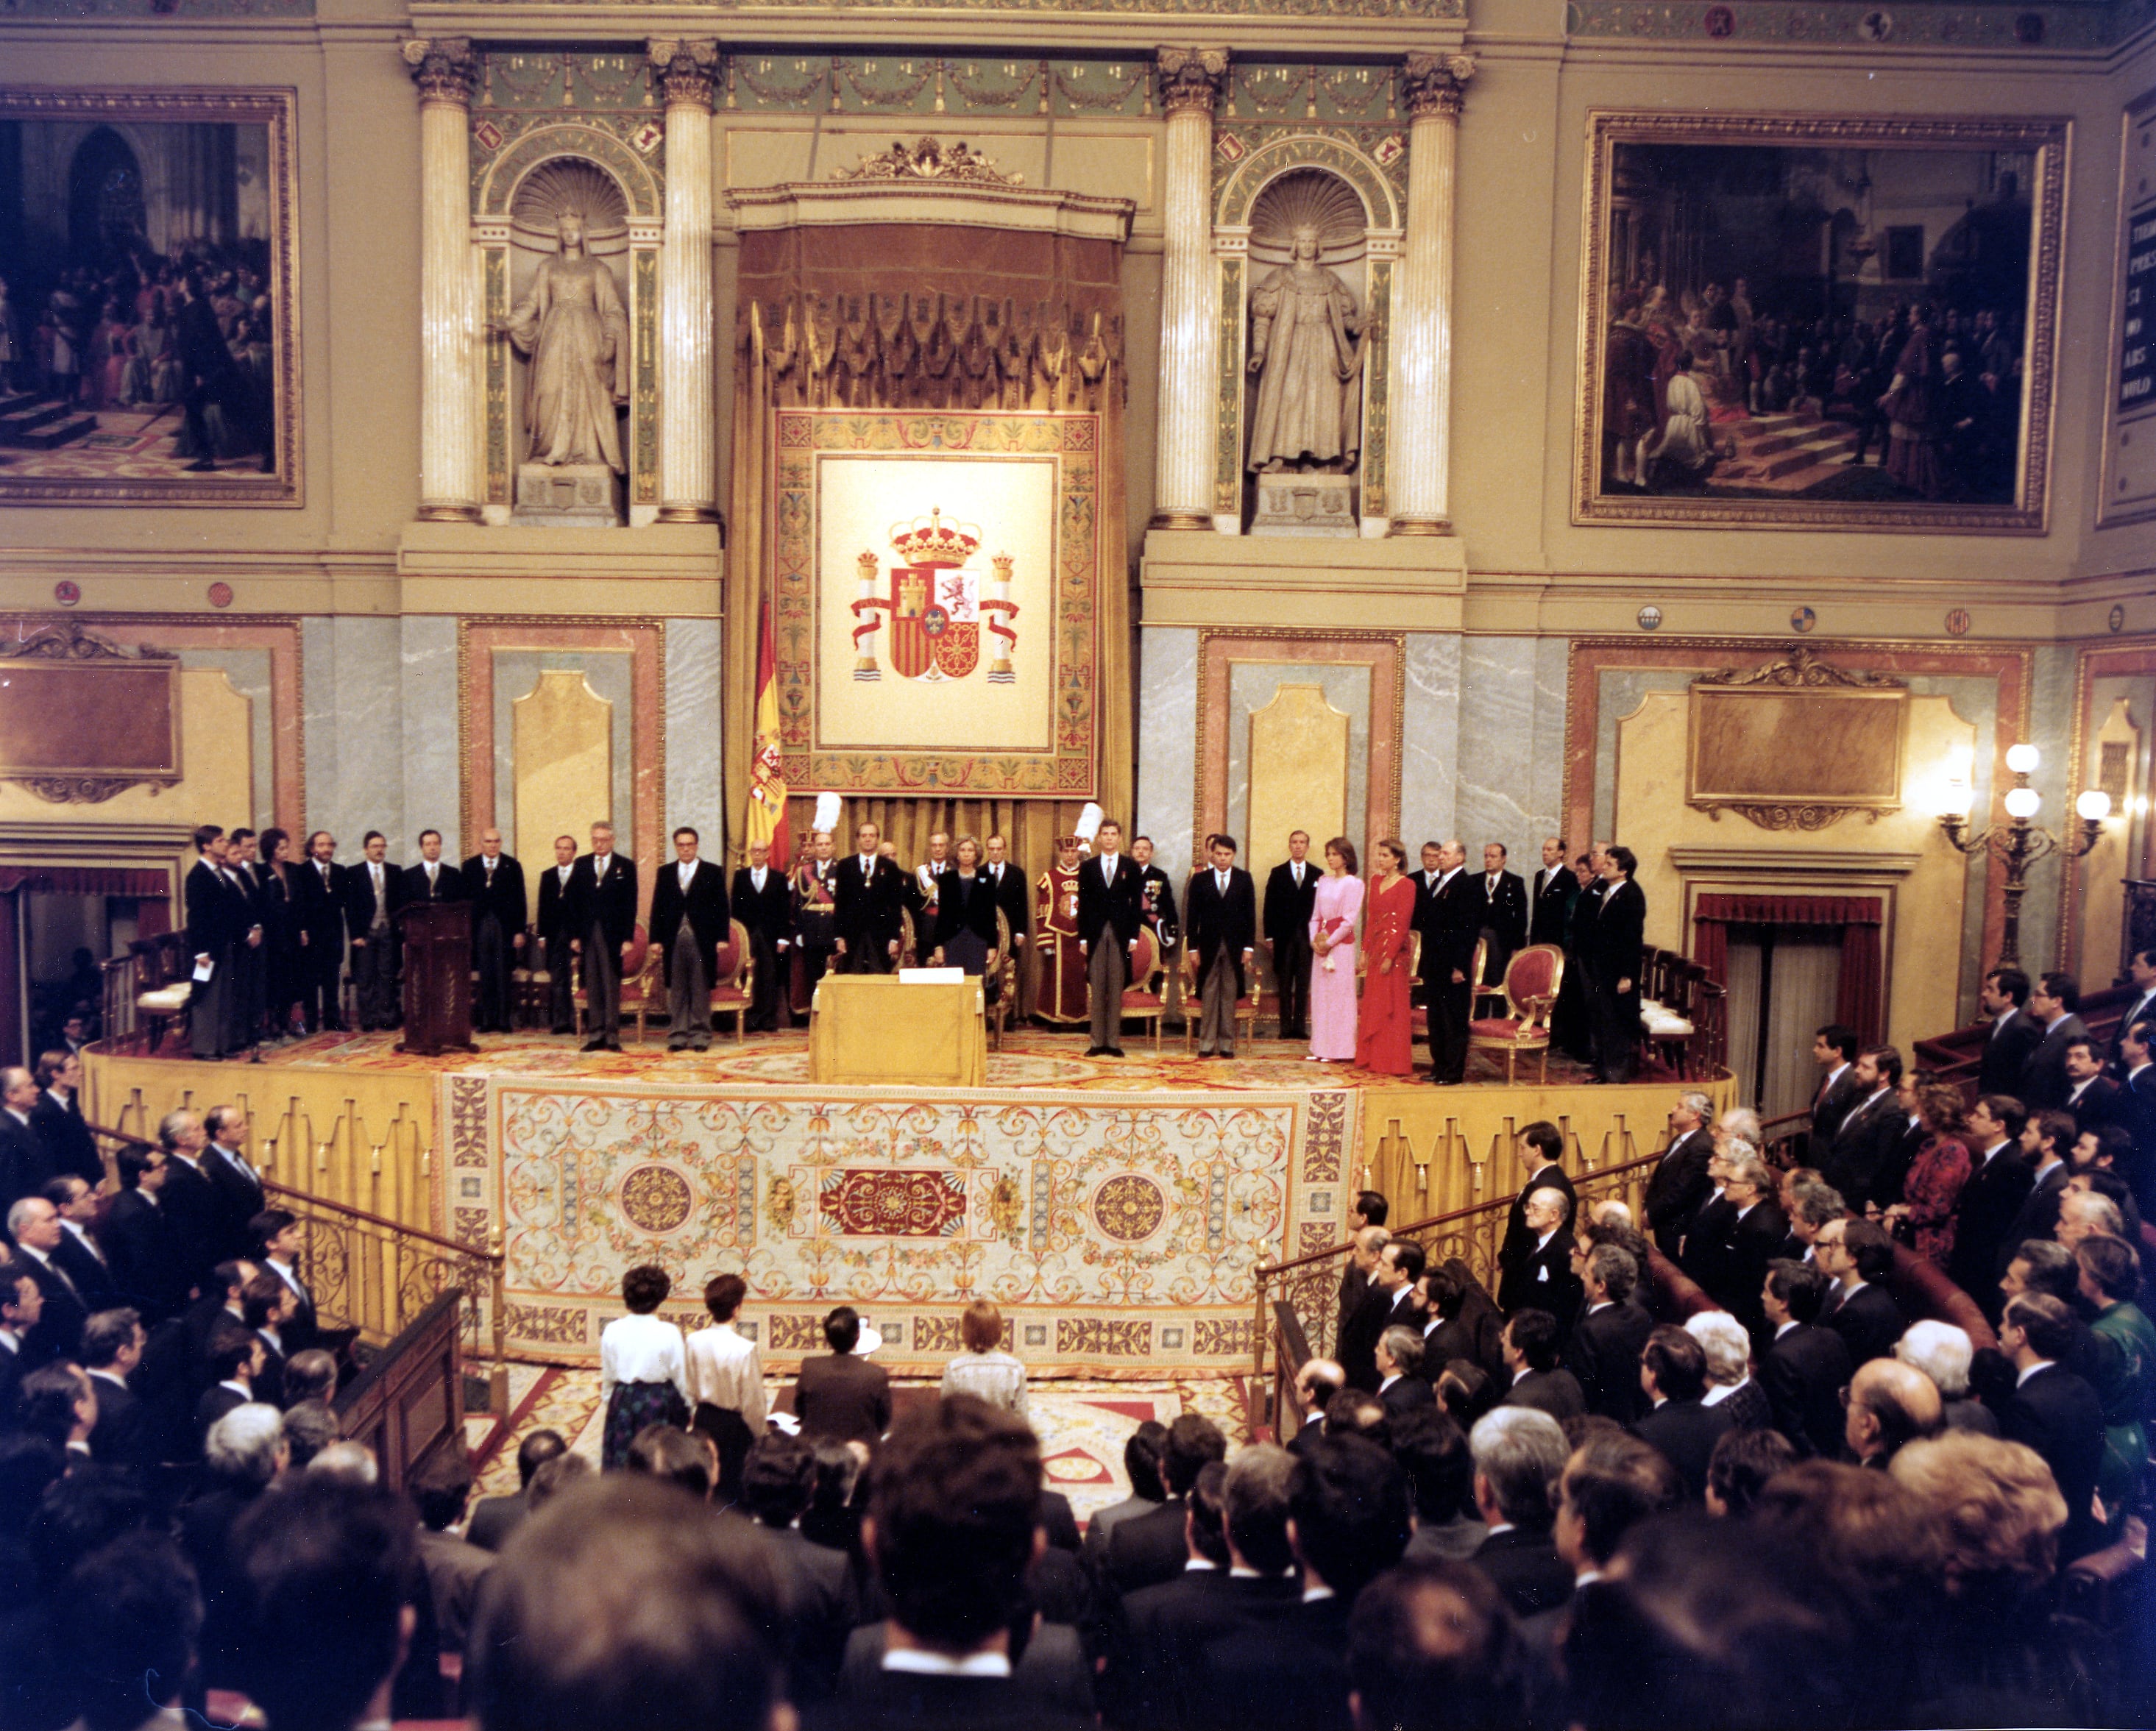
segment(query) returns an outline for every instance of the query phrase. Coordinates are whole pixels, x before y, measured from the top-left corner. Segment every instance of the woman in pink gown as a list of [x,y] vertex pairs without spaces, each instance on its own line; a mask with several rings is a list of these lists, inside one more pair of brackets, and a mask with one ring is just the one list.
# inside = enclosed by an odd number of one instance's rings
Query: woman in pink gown
[[1316,887],[1310,934],[1312,956],[1308,994],[1312,1030],[1310,1058],[1319,1062],[1353,1061],[1357,1050],[1356,934],[1365,888],[1356,874],[1358,861],[1353,843],[1343,837],[1331,839],[1325,846],[1326,873]]
[[1409,967],[1415,897],[1414,883],[1400,874],[1406,853],[1402,842],[1389,838],[1375,845],[1376,873],[1366,898],[1362,953],[1364,969],[1364,988],[1359,1008],[1356,1062],[1360,1067],[1383,1073],[1408,1076],[1413,1070]]

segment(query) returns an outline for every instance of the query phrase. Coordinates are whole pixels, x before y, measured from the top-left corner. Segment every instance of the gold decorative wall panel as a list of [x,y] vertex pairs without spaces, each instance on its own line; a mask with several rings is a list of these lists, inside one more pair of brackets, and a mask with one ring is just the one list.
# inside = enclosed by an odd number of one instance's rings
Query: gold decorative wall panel
[[1251,854],[1246,863],[1255,866],[1257,837],[1273,845],[1299,827],[1311,835],[1315,859],[1329,837],[1346,832],[1351,718],[1329,703],[1321,685],[1283,681],[1270,702],[1250,715],[1249,807]]
[[531,693],[514,701],[513,749],[516,828],[511,850],[539,869],[550,858],[552,837],[562,834],[575,836],[582,852],[595,814],[612,811],[612,703],[596,694],[580,669],[545,669]]

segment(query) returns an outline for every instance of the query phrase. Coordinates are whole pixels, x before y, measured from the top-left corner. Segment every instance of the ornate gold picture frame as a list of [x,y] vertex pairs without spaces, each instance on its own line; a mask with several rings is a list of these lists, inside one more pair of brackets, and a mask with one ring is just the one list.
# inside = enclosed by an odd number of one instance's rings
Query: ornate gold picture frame
[[1759,528],[2039,534],[2046,530],[2061,234],[2071,127],[2066,120],[1940,120],[1707,115],[1596,110],[1588,119],[1573,521]]
[[0,504],[296,507],[302,503],[293,91],[278,89],[93,90],[0,87],[0,122],[11,123],[19,146],[1,166],[0,207],[16,214],[0,233]]

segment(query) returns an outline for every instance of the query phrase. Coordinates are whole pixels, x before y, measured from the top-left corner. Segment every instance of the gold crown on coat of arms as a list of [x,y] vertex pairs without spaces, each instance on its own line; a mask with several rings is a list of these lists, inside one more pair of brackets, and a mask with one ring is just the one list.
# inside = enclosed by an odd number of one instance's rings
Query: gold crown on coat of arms
[[891,545],[908,565],[932,567],[958,566],[967,563],[981,546],[982,536],[978,525],[942,521],[939,507],[933,507],[928,515],[893,524],[890,531]]

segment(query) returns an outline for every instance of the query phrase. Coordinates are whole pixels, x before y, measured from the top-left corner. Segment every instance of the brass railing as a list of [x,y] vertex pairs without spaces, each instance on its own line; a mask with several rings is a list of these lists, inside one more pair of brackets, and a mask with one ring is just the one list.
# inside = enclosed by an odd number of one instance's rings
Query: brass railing
[[[1276,1302],[1287,1305],[1312,1354],[1330,1355],[1337,1342],[1339,1288],[1353,1244],[1345,1242],[1276,1264],[1260,1266],[1255,1273],[1257,1290],[1253,1376],[1261,1380],[1266,1373],[1266,1349],[1280,1323],[1275,1308]],[[1497,1254],[1513,1197],[1508,1195],[1389,1228],[1393,1237],[1419,1242],[1432,1264],[1457,1257],[1486,1288],[1494,1292],[1497,1283]],[[1647,1177],[1661,1153],[1640,1157],[1629,1131],[1616,1151],[1625,1156],[1615,1165],[1594,1165],[1581,1157],[1574,1138],[1574,1186],[1582,1211],[1612,1197],[1625,1201],[1638,1218]]]
[[[460,1329],[466,1353],[492,1357],[495,1409],[506,1411],[504,1256],[498,1233],[485,1246],[463,1243],[264,1179],[264,1201],[297,1216],[304,1233],[299,1267],[324,1322],[357,1329],[362,1342],[378,1346],[394,1339],[445,1293],[461,1294]],[[92,1134],[113,1144],[137,1143],[144,1139],[94,1124]]]

